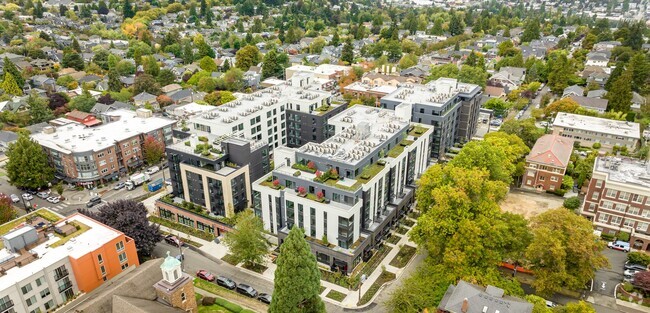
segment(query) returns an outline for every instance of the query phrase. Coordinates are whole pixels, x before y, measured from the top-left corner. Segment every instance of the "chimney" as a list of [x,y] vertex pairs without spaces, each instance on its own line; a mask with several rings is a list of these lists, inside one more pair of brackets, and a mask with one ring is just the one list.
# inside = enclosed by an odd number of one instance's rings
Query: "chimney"
[[463,303],[461,308],[461,312],[463,313],[467,313],[468,312],[469,306],[468,299],[466,298],[464,298]]

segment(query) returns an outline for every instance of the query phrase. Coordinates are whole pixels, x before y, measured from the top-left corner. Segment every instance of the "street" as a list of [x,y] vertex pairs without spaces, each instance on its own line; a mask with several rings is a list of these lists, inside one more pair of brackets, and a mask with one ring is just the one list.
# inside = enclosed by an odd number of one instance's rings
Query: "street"
[[[34,195],[32,200],[27,201],[23,201],[22,196],[25,192],[9,184],[7,180],[7,176],[0,176],[0,192],[8,195],[15,194],[21,198],[21,201],[14,204],[18,210],[19,215],[25,215],[25,207],[37,208],[48,208],[62,215],[67,216],[75,213],[80,208],[85,208],[85,203],[93,196],[99,193],[104,203],[119,199],[130,199],[146,194],[144,189],[141,185],[130,191],[125,188],[118,190],[112,190],[115,182],[99,190],[86,190],[78,191],[74,189],[68,189],[66,184],[63,195],[66,199],[56,204],[51,203]],[[151,175],[151,182],[163,177],[163,172],[160,171]],[[166,178],[170,177],[168,169],[164,169]],[[51,194],[56,195],[54,188],[51,188]],[[95,205],[93,211],[101,206]],[[127,177],[123,177],[120,181],[125,181]]]

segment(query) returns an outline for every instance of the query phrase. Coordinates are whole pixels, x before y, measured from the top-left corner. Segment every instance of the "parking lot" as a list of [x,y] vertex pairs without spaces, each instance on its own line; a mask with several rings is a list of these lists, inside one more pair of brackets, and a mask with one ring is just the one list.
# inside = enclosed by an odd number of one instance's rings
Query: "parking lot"
[[[627,253],[620,251],[610,249],[606,249],[602,252],[608,259],[610,263],[610,268],[599,270],[596,272],[594,284],[593,288],[593,292],[608,296],[613,297],[614,293],[614,289],[617,284],[622,282],[623,278],[624,264],[627,258]],[[602,288],[603,281],[605,284],[605,289]]]

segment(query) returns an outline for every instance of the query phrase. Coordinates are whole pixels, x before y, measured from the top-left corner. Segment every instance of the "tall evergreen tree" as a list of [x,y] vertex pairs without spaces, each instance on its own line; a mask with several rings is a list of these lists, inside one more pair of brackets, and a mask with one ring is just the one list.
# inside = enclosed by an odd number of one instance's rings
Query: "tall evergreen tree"
[[530,18],[532,19],[529,19],[525,26],[521,39],[522,42],[529,42],[533,40],[541,38],[540,37],[540,22],[539,20],[535,18]]
[[21,95],[23,94],[22,89],[18,86],[16,81],[11,73],[7,72],[9,73],[6,73],[4,79],[0,85],[0,89],[1,88],[4,90],[5,94],[16,95]]
[[81,52],[81,48],[80,45],[77,40],[76,37],[73,36],[73,38],[71,46],[72,50],[77,52],[79,53]]
[[200,0],[200,15],[203,17],[205,17],[207,13],[207,5],[206,0]]
[[2,77],[5,77],[6,73],[11,73],[13,76],[16,82],[20,87],[24,86],[25,82],[24,78],[23,78],[21,73],[12,61],[10,61],[6,56],[4,59],[4,66],[3,73]]
[[352,63],[354,59],[354,49],[352,45],[352,41],[350,37],[347,37],[346,41],[342,49],[341,56],[341,60],[348,63],[348,64],[352,64]]
[[316,313],[325,312],[325,307],[319,295],[320,289],[320,272],[318,268],[314,254],[311,251],[309,245],[304,238],[305,236],[301,228],[294,226],[280,248],[280,254],[277,260],[277,269],[275,273],[274,284],[274,290],[271,303],[269,309],[269,313]]
[[122,83],[120,80],[120,76],[117,70],[113,68],[109,70],[108,75],[108,86],[109,90],[114,92],[118,92],[120,91],[122,87]]
[[7,175],[10,181],[13,186],[35,189],[45,186],[54,178],[54,168],[49,165],[47,156],[40,145],[36,142],[30,139],[28,135],[21,134],[16,142],[9,145],[7,153],[9,160],[6,165]]
[[630,60],[629,65],[632,71],[632,84],[633,90],[642,94],[647,94],[650,90],[650,62],[648,58],[642,53],[638,53]]
[[192,47],[190,43],[188,42],[186,42],[184,46],[183,53],[183,60],[185,64],[189,64],[193,62],[194,58],[194,55]]
[[264,57],[263,61],[262,72],[262,78],[275,77],[279,78],[283,77],[284,71],[286,67],[288,67],[289,60],[287,55],[284,53],[278,53],[274,46]]
[[614,69],[609,76],[607,81],[604,86],[605,91],[606,90],[610,90],[614,82],[620,77],[624,70],[625,64],[624,62],[620,61],[618,61]]
[[133,7],[131,5],[129,0],[124,0],[122,7],[122,12],[124,20],[125,19],[129,18],[133,18],[135,15],[135,11]]
[[54,116],[51,110],[48,106],[48,102],[46,99],[39,96],[35,93],[31,93],[27,99],[27,103],[29,107],[29,114],[31,118],[31,124],[39,123],[48,121],[54,118]]
[[452,36],[456,36],[462,34],[464,31],[464,26],[462,21],[459,17],[455,12],[452,12],[450,21],[449,26],[449,31]]
[[609,100],[607,109],[608,111],[621,112],[627,113],[630,109],[632,97],[632,80],[633,76],[632,69],[626,69],[623,73],[612,85],[610,89],[606,95],[606,98]]
[[335,31],[329,44],[336,47],[337,46],[340,44],[340,38],[338,32],[339,31]]

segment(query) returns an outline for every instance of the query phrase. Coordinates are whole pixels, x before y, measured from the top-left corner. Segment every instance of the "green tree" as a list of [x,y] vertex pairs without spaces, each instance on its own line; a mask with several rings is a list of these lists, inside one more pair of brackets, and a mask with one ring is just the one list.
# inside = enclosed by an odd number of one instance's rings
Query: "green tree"
[[526,250],[525,256],[530,263],[530,269],[536,272],[536,279],[532,284],[540,295],[548,296],[558,291],[562,288],[567,288],[571,290],[580,290],[592,278],[597,270],[608,266],[607,258],[601,253],[605,245],[593,233],[592,223],[583,217],[563,208],[559,208],[545,212],[533,218],[531,225],[533,240]]
[[215,90],[217,86],[217,82],[211,77],[203,77],[201,78],[200,78],[197,84],[197,88],[199,91],[206,92],[211,92]]
[[646,56],[642,53],[638,53],[630,60],[629,65],[632,71],[632,84],[633,90],[642,94],[647,94],[650,90],[650,62]]
[[199,60],[199,67],[203,70],[210,72],[214,72],[218,71],[218,68],[214,60],[208,56],[206,56]]
[[166,69],[162,69],[156,78],[156,79],[160,86],[165,86],[173,83],[176,81],[176,77],[174,73],[169,69],[164,68]]
[[618,62],[617,62],[615,67],[612,71],[605,84],[604,89],[606,90],[610,90],[615,81],[622,75],[625,69],[625,63],[621,61],[620,61]]
[[288,65],[289,61],[288,56],[284,53],[278,53],[273,46],[268,53],[264,56],[262,68],[262,78],[275,77],[280,78],[284,76],[284,70]]
[[547,307],[546,301],[544,298],[534,295],[530,294],[532,295],[526,295],[524,299],[530,303],[533,304],[533,308],[532,313],[553,313],[552,309]]
[[160,86],[156,80],[153,76],[145,73],[136,76],[134,80],[133,89],[133,93],[136,95],[145,92],[149,93],[153,95],[158,95],[162,93]]
[[24,134],[19,134],[17,141],[10,144],[6,154],[9,159],[6,166],[7,175],[12,185],[21,188],[25,188],[36,189],[47,185],[54,177],[54,167],[50,166],[47,156],[40,145],[36,142],[30,139],[28,135]]
[[96,99],[90,94],[88,90],[84,90],[82,94],[72,99],[69,103],[68,107],[72,110],[77,110],[85,112],[89,112],[93,108],[96,103]]
[[402,69],[410,68],[418,63],[418,56],[414,54],[409,54],[404,55],[400,60],[399,63],[399,67]]
[[41,97],[36,93],[31,93],[27,99],[27,103],[29,107],[29,114],[31,118],[31,124],[39,123],[48,121],[54,118],[54,116],[51,109],[49,108],[47,99]]
[[275,273],[274,284],[274,290],[271,303],[269,309],[269,313],[294,313],[305,312],[314,313],[325,312],[324,304],[319,296],[320,290],[320,272],[317,265],[316,259],[304,237],[305,236],[301,228],[297,227],[293,227],[290,231],[287,237],[280,247],[280,253],[277,259],[277,269]]
[[243,71],[237,67],[233,67],[225,73],[223,78],[226,88],[231,91],[240,91],[244,86],[243,75]]
[[578,301],[580,302],[571,302],[567,304],[562,312],[563,313],[596,313],[595,309],[589,304],[583,301]]
[[581,205],[581,201],[579,197],[575,196],[573,197],[571,197],[564,200],[563,205],[565,208],[573,210],[577,209]]
[[569,79],[573,72],[573,68],[568,60],[565,52],[561,51],[556,54],[554,59],[548,61],[548,65],[549,64],[548,85],[552,92],[558,95],[562,93],[565,88],[569,85]]
[[21,73],[12,61],[10,61],[6,56],[4,59],[4,64],[3,73],[2,77],[6,77],[6,74],[9,73],[12,75],[18,86],[22,88],[24,86],[25,82],[25,81]]
[[92,61],[105,71],[109,69],[109,65],[108,61],[110,53],[107,50],[103,49],[98,50],[93,57]]
[[122,5],[122,9],[123,19],[132,18],[135,16],[135,12],[132,6],[129,1],[130,0],[124,0]]
[[63,54],[62,65],[65,68],[73,68],[78,71],[80,71],[84,69],[84,63],[83,59],[79,53],[74,51],[70,49],[66,49]]
[[329,44],[336,47],[340,44],[340,37],[338,33],[338,31],[335,31]]
[[578,103],[572,99],[567,97],[568,98],[563,98],[555,101],[547,106],[544,110],[546,116],[553,116],[559,112],[571,113],[575,113],[580,107]]
[[248,71],[250,67],[258,64],[261,60],[261,55],[258,48],[253,45],[249,45],[237,51],[236,56],[236,62],[235,66],[243,70],[244,71]]
[[522,42],[529,42],[533,40],[541,38],[540,37],[540,21],[535,18],[531,18],[526,22],[525,26],[521,39]]
[[229,248],[237,263],[243,262],[245,266],[251,267],[257,264],[264,264],[265,258],[269,253],[269,249],[270,245],[265,236],[262,220],[256,216],[249,210],[245,210],[238,214],[236,220],[235,231],[227,233],[224,238],[224,242]]
[[194,58],[193,50],[191,45],[190,42],[186,42],[183,48],[183,60],[185,64],[189,64],[193,62]]
[[147,135],[144,141],[143,146],[144,159],[148,165],[153,165],[158,164],[161,160],[164,154],[165,148],[163,143],[157,140],[151,135]]
[[2,88],[6,94],[15,95],[22,95],[23,93],[22,89],[19,87],[13,75],[9,72],[7,72],[4,77],[4,79],[0,85],[0,88]]
[[120,80],[120,75],[116,69],[110,69],[108,73],[108,87],[109,91],[119,92],[123,86],[122,82]]
[[455,36],[460,35],[464,33],[464,27],[465,27],[464,23],[457,13],[451,12],[451,17],[449,25],[449,31],[452,36]]
[[510,109],[511,105],[510,103],[500,98],[491,98],[483,104],[483,107],[487,109],[493,110],[495,116],[502,116],[506,115],[508,110]]
[[352,64],[354,59],[354,49],[352,44],[352,40],[349,36],[346,40],[341,53],[341,61],[345,62],[348,64]]
[[538,128],[535,123],[535,119],[532,118],[520,120],[514,119],[506,120],[500,127],[499,131],[504,132],[508,134],[513,134],[521,138],[528,147],[532,148],[537,140],[544,134],[544,129]]
[[607,107],[607,111],[622,112],[629,112],[631,106],[632,94],[632,85],[633,73],[631,69],[626,69],[623,73],[612,85],[609,91],[607,92],[606,97],[609,101]]
[[160,67],[156,59],[152,56],[145,56],[141,57],[141,62],[143,66],[144,72],[145,73],[155,77],[159,75],[160,71]]

